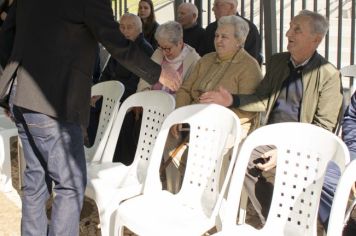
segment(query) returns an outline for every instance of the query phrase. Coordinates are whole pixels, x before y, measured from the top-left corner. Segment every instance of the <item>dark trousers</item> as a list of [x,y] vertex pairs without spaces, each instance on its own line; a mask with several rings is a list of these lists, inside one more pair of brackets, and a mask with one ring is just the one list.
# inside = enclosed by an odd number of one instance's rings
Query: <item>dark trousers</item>
[[[26,236],[43,236],[47,235],[54,236],[72,236],[79,235],[79,223],[86,184],[86,168],[82,133],[80,125],[56,120],[46,115],[15,106],[13,106],[13,115],[16,123],[23,147],[24,154],[26,162],[26,168],[24,174],[24,180],[22,206],[21,235]],[[51,221],[49,225],[46,213],[46,203],[52,193],[52,187],[55,194],[54,200],[52,206]]]

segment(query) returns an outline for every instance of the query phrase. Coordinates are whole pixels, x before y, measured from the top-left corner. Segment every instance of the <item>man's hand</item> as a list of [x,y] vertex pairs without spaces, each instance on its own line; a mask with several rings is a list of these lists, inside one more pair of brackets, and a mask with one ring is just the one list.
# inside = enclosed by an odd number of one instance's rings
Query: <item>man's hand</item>
[[168,88],[173,91],[177,91],[179,88],[181,84],[181,81],[177,72],[177,71],[168,65],[162,65],[162,71],[159,80],[160,83]]
[[209,91],[202,94],[199,98],[200,103],[213,103],[227,107],[231,106],[233,102],[233,98],[229,91],[228,91],[224,88],[221,86],[219,86],[218,90],[214,91]]
[[276,166],[277,154],[277,149],[272,149],[261,155],[261,158],[265,159],[267,161],[264,164],[260,163],[256,164],[256,167],[261,170],[264,171],[268,171],[275,167]]
[[96,102],[103,96],[99,95],[94,95],[96,96],[92,96],[90,102],[90,107],[91,105],[94,109],[96,105]]
[[143,112],[143,108],[141,107],[133,107],[132,110],[134,114],[134,117],[135,121],[138,121],[140,117],[140,116]]
[[179,134],[182,127],[182,124],[175,124],[177,125],[173,125],[170,129],[170,132],[174,138],[178,139],[179,138]]
[[352,187],[352,191],[355,198],[356,198],[356,182],[355,182]]

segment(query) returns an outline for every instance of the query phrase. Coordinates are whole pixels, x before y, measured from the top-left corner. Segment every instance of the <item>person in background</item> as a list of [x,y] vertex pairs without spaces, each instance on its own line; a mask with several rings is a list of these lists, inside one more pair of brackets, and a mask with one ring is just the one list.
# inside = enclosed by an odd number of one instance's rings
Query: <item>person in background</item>
[[[249,27],[245,20],[235,15],[221,17],[219,20],[214,42],[216,50],[214,52],[207,54],[200,59],[188,79],[184,81],[182,85],[176,93],[176,108],[191,104],[201,103],[201,95],[209,91],[219,91],[223,88],[227,88],[232,93],[252,94],[262,79],[262,75],[260,67],[255,59],[245,51],[244,44],[249,31]],[[230,108],[239,116],[243,131],[243,139],[250,132],[258,126],[259,118],[258,113],[254,112],[247,112],[237,108]],[[183,177],[181,172],[171,163],[166,169],[167,183],[167,189],[175,193],[179,191]],[[166,153],[179,145],[184,137],[180,131],[182,126],[176,125],[171,128],[168,147],[166,143]],[[168,155],[165,153],[164,159],[168,160]],[[212,99],[210,103],[216,103]]]
[[[214,0],[213,10],[214,12],[216,21],[213,22],[208,25],[205,30],[204,39],[201,44],[199,51],[201,55],[204,55],[215,50],[214,45],[214,38],[215,32],[217,28],[217,21],[223,16],[235,15],[240,16],[237,10],[238,3],[237,0]],[[242,17],[249,25],[250,29],[245,43],[244,48],[251,56],[255,58],[260,65],[262,64],[261,45],[262,43],[261,38],[256,26],[250,21]]]
[[183,42],[191,46],[192,47],[199,53],[199,47],[204,36],[205,29],[202,28],[197,22],[198,14],[198,10],[196,6],[194,4],[190,3],[183,3],[181,4],[180,4],[177,10],[178,17],[177,20],[182,26],[183,28]]
[[[113,159],[114,162],[120,162],[126,165],[131,164],[135,155],[138,138],[140,122],[136,120],[133,112],[129,112],[124,119],[119,138],[117,144]],[[127,69],[111,56],[101,75],[100,82],[116,80],[122,83],[125,88],[124,94],[120,100],[120,103],[124,102],[127,98],[136,92],[139,79],[137,75]],[[138,16],[130,13],[126,13],[120,17],[119,29],[126,38],[133,42],[148,56],[152,56],[153,50],[150,44],[144,39],[142,31],[142,22]],[[98,124],[99,122],[101,106],[101,96],[94,96],[91,100],[91,106],[92,106],[89,125],[87,131],[90,145],[94,144]]]
[[[163,24],[158,27],[156,32],[155,37],[159,45],[150,59],[163,66],[167,65],[176,70],[180,77],[181,83],[186,80],[192,71],[195,65],[200,57],[193,47],[188,45],[183,42],[183,29],[179,23],[172,21],[170,21]],[[137,91],[151,90],[163,90],[168,92],[174,95],[175,92],[158,82],[153,85],[148,84],[145,80],[141,79],[139,82]]]
[[[285,33],[288,40],[287,52],[278,53],[272,56],[264,78],[253,95],[239,94],[232,95],[224,88],[219,91],[205,93],[201,97],[201,102],[208,103],[212,100],[221,105],[236,107],[244,111],[266,112],[263,125],[285,122],[300,122],[314,124],[332,132],[336,130],[343,99],[340,73],[338,69],[319,54],[316,50],[327,33],[329,24],[325,17],[312,11],[303,10],[291,20],[289,30]],[[265,174],[274,176],[277,150],[273,149],[261,154],[251,157],[244,185],[251,201],[259,216],[263,225],[268,215],[273,188],[273,184],[264,177]],[[321,197],[319,211],[319,218],[326,230],[332,201],[338,178],[340,174],[336,164],[330,163],[326,171]],[[258,158],[266,159],[265,163],[255,163]]]
[[157,48],[157,41],[156,41],[154,36],[157,29],[159,25],[156,20],[155,15],[154,8],[152,0],[141,0],[139,1],[138,10],[138,15],[141,19],[143,24],[143,31],[145,39],[150,43],[154,50]]
[[14,0],[4,0],[0,1],[0,27],[1,27],[7,16],[7,14],[11,5],[12,5],[13,1]]
[[[347,107],[342,124],[342,138],[345,143],[347,146],[350,153],[350,157],[351,161],[355,161],[356,159],[356,92],[352,95],[350,105]],[[356,196],[356,183],[353,187],[353,191],[355,198]]]

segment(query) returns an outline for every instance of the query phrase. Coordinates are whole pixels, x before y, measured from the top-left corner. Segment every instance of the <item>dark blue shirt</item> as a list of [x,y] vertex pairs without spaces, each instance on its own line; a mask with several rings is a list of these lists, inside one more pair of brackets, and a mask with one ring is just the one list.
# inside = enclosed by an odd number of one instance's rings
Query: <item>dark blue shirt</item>
[[278,99],[276,101],[269,117],[268,124],[278,123],[283,122],[299,122],[301,103],[303,94],[303,90],[302,77],[303,66],[296,67],[296,69],[293,65],[291,61],[289,64],[290,72],[289,77],[283,82]]

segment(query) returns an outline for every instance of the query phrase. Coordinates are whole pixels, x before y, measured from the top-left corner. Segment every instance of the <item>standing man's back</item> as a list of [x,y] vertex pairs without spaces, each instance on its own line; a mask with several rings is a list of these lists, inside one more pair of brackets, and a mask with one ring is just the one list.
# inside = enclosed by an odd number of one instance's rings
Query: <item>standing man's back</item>
[[[79,220],[86,184],[86,165],[83,144],[82,127],[86,127],[88,120],[91,81],[97,48],[97,41],[101,42],[115,59],[139,76],[154,84],[158,79],[167,86],[177,90],[179,82],[175,72],[167,67],[161,70],[160,66],[153,62],[132,43],[127,40],[117,29],[109,0],[39,0],[33,1],[15,0],[14,6],[10,11],[4,25],[5,30],[0,29],[0,40],[13,31],[15,38],[13,43],[0,44],[0,52],[11,51],[11,58],[3,58],[2,62],[7,64],[0,80],[0,97],[3,98],[12,80],[17,78],[11,91],[10,106],[22,142],[26,164],[23,189],[21,234],[26,236],[59,235],[68,236],[79,235]],[[51,221],[49,225],[46,213],[46,203],[52,192],[52,183],[55,194],[52,206]]]

